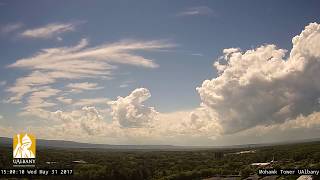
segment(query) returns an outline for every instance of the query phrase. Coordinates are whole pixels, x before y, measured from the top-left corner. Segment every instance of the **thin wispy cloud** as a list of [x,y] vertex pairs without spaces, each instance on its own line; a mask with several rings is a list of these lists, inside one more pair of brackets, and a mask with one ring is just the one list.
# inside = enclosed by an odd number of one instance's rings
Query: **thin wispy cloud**
[[8,83],[6,81],[0,81],[0,86],[4,86]]
[[207,15],[211,15],[215,12],[212,9],[206,6],[197,6],[199,7],[194,7],[188,8],[177,14],[179,16],[194,16]]
[[[53,102],[46,101],[54,96],[58,97],[65,93],[77,93],[85,91],[103,89],[96,83],[92,83],[91,79],[98,79],[107,80],[113,77],[113,70],[118,68],[122,64],[146,68],[157,68],[159,65],[152,60],[136,54],[135,51],[146,51],[170,48],[174,47],[174,44],[164,41],[159,40],[153,41],[140,41],[126,40],[113,43],[107,43],[93,47],[88,47],[89,43],[86,39],[82,39],[77,45],[70,47],[61,47],[41,50],[30,57],[19,59],[14,63],[7,66],[10,68],[18,68],[28,70],[30,74],[17,78],[15,83],[5,90],[11,94],[7,101],[10,103],[21,103],[25,99],[27,103],[24,114],[28,113],[35,114],[36,111],[42,116],[45,111],[43,108],[48,108],[57,105]],[[50,86],[60,82],[67,82],[66,88],[62,89],[55,89]],[[38,93],[40,90],[47,93],[47,96]],[[57,100],[66,102],[71,101],[61,98]],[[41,107],[37,105],[35,104],[41,104]],[[83,80],[82,83],[78,81]]]
[[64,96],[59,96],[61,97],[57,97],[56,99],[61,102],[65,104],[70,104],[74,101],[72,99],[63,97]]
[[123,88],[125,88],[129,86],[128,84],[122,84],[118,87]]
[[57,95],[61,92],[61,90],[53,88],[49,86],[43,86],[38,88],[34,88],[33,90],[28,97],[22,111],[19,115],[33,115],[42,118],[48,118],[48,114],[50,114],[44,109],[52,107],[56,105],[56,103],[52,102],[51,98]]
[[103,89],[103,87],[99,87],[97,83],[94,83],[84,82],[82,83],[71,83],[66,86],[66,87],[70,89],[71,92],[75,92],[79,93],[86,90],[96,90]]
[[128,86],[133,83],[135,82],[133,81],[123,81],[125,82],[121,83],[119,87],[122,88],[130,87]]
[[44,26],[35,28],[33,29],[28,29],[24,31],[19,35],[22,37],[31,38],[35,38],[48,39],[60,34],[73,31],[75,30],[76,24],[74,23],[51,23],[53,24],[48,24]]
[[[320,43],[320,24],[314,23],[307,25],[311,19],[317,20],[320,12],[302,2],[298,5],[309,12],[310,17],[294,12],[282,13],[287,3],[272,12],[278,17],[279,23],[272,23],[272,17],[257,12],[262,11],[266,8],[258,5],[252,13],[252,21],[246,21],[251,7],[235,8],[230,13],[230,7],[219,4],[202,2],[174,3],[169,10],[165,4],[159,4],[157,12],[147,11],[143,12],[144,17],[133,8],[119,7],[116,12],[99,9],[81,15],[81,19],[87,19],[88,23],[72,20],[72,14],[78,14],[86,8],[78,4],[70,4],[75,12],[63,12],[53,22],[42,16],[46,15],[56,18],[58,13],[44,3],[30,4],[12,3],[4,1],[7,5],[1,7],[0,41],[2,65],[6,65],[1,73],[0,84],[1,109],[0,114],[0,135],[12,136],[12,133],[29,131],[41,138],[71,140],[86,142],[125,144],[165,144],[194,145],[248,143],[265,138],[271,141],[292,138],[306,138],[312,135],[320,136]],[[263,42],[279,42],[276,32],[283,35],[281,39],[291,39],[280,43],[285,47],[290,47],[287,51],[272,44],[263,44],[246,49],[247,44],[259,44],[259,40],[246,36],[250,34],[264,34]],[[306,28],[295,26],[278,26],[289,18],[293,23],[306,24]],[[155,38],[155,40],[123,39],[128,37]],[[36,8],[42,10],[38,16],[28,13]],[[141,3],[142,10],[152,8],[149,3]],[[261,28],[255,28],[263,18],[265,26]],[[51,5],[57,8],[67,5],[58,3]],[[181,46],[171,42],[170,37],[176,42],[181,42]],[[163,26],[170,26],[170,31],[163,30]],[[158,22],[149,27],[154,18]],[[91,38],[92,42],[82,38],[81,36]],[[303,30],[293,38],[294,33]],[[292,132],[295,136],[289,136],[288,132]],[[92,7],[102,5],[93,3]],[[132,22],[138,17],[139,21]],[[163,40],[156,38],[169,38]],[[216,58],[212,63],[210,59]],[[243,32],[238,29],[248,30]],[[271,29],[270,33],[264,33]]]
[[105,104],[110,100],[107,98],[84,98],[86,99],[81,99],[77,100],[74,104],[73,102],[73,106],[77,106],[81,107],[88,106],[96,106],[101,104]]
[[56,40],[59,41],[63,41],[63,38],[61,37],[57,37]]
[[205,56],[201,53],[193,53],[190,55],[195,56]]
[[0,32],[3,33],[10,33],[18,30],[22,28],[23,27],[23,23],[17,22],[19,23],[12,23],[5,25],[4,26],[0,28]]

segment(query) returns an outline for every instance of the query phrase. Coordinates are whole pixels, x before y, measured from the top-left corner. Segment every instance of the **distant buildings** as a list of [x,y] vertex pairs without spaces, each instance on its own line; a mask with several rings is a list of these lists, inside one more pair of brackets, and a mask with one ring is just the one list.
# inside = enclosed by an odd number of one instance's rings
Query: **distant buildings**
[[216,176],[204,179],[202,180],[237,180],[241,177],[238,175],[218,175],[220,176]]
[[225,154],[226,155],[234,155],[247,154],[251,154],[256,153],[256,150],[245,150],[247,151],[242,151],[238,152]]
[[242,151],[234,153],[232,154],[249,154],[256,153],[256,150],[248,150],[246,151]]
[[255,174],[253,175],[252,175],[244,179],[245,180],[259,180],[260,177],[256,174]]
[[71,162],[74,162],[72,163],[81,164],[86,164],[87,162],[83,160],[75,160]]
[[302,175],[296,180],[312,180],[313,179],[311,175]]
[[[72,162],[72,163],[77,164],[87,164],[87,162],[83,160],[75,160],[73,161]],[[57,164],[59,162],[51,161],[46,161],[48,162],[44,162],[49,165]]]
[[255,166],[264,167],[270,166],[272,164],[270,162],[267,162],[263,163],[252,163],[251,166]]
[[223,152],[216,152],[214,155],[216,160],[217,158],[219,160],[223,158],[224,156]]
[[251,166],[267,167],[269,167],[274,163],[278,161],[274,161],[274,156],[273,159],[269,162],[264,162],[260,163],[262,162],[256,163],[252,163]]
[[45,163],[50,165],[51,164],[56,164],[58,162],[53,161],[49,161],[47,162]]

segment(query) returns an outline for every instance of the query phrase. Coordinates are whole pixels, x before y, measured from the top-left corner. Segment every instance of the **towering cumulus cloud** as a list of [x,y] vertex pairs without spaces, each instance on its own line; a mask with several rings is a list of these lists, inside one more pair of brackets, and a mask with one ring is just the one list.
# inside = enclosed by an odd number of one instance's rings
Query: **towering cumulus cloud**
[[[76,99],[65,94],[102,89],[101,84],[90,81],[89,77],[97,79],[103,76],[112,75],[111,67],[123,64],[154,68],[158,66],[151,60],[133,54],[131,50],[161,49],[169,45],[153,42],[119,43],[84,49],[87,43],[85,39],[76,47],[47,50],[30,58],[19,60],[10,66],[30,69],[31,73],[25,77],[21,77],[7,90],[13,94],[9,101],[13,103],[17,101],[25,104],[22,114],[36,115],[41,118],[51,120],[46,122],[46,126],[30,127],[35,132],[46,137],[95,142],[118,143],[165,144],[194,145],[206,145],[211,142],[226,144],[269,142],[275,140],[287,140],[293,136],[307,138],[319,136],[320,118],[320,25],[316,23],[310,23],[301,33],[292,40],[293,46],[290,51],[278,48],[274,45],[264,45],[252,50],[242,51],[238,48],[223,49],[223,55],[213,64],[218,72],[217,77],[205,81],[197,89],[201,99],[201,106],[189,110],[161,113],[143,103],[151,97],[149,90],[145,88],[136,89],[126,96],[111,100],[104,97],[99,97]],[[61,101],[69,108],[58,111],[53,110]],[[55,84],[62,81],[67,83],[64,89]],[[0,131],[2,134],[13,130]]]
[[316,23],[310,23],[301,34],[292,39],[293,46],[288,57],[286,57],[286,50],[279,49],[274,45],[263,45],[253,50],[249,50],[245,52],[235,48],[227,49],[223,51],[224,55],[214,64],[218,71],[218,76],[211,80],[204,81],[197,89],[202,101],[202,106],[212,113],[211,118],[222,126],[225,133],[233,133],[259,125],[266,125],[283,123],[295,118],[300,115],[307,116],[320,110],[319,100],[320,94],[320,25]]
[[147,107],[142,104],[146,100],[151,97],[151,95],[148,89],[143,88],[139,88],[139,89],[134,90],[131,94],[126,97],[120,97],[115,101],[109,101],[108,103],[111,107],[112,111],[111,113],[113,117],[114,120],[119,122],[119,124],[123,127],[141,127],[148,126],[150,122],[154,119],[157,113],[155,109],[152,107]]
[[52,117],[55,118],[58,124],[58,125],[54,127],[59,131],[57,132],[62,132],[66,134],[70,134],[70,133],[76,136],[78,136],[81,134],[96,135],[101,134],[102,131],[106,130],[107,126],[107,125],[103,119],[103,118],[95,107],[84,107],[80,110],[77,110],[69,112],[64,112],[60,110],[52,113]]

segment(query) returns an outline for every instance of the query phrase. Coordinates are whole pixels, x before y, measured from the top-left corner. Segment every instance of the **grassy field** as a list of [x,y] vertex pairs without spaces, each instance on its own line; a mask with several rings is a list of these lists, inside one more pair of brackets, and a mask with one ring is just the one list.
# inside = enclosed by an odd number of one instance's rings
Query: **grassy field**
[[[260,162],[267,162],[271,161],[273,157],[277,162],[273,164],[273,168],[320,168],[320,142],[310,142],[308,143],[292,144],[261,147],[220,149],[192,150],[162,151],[152,150],[122,150],[90,149],[71,149],[37,148],[37,167],[42,168],[70,168],[74,169],[74,175],[67,178],[70,179],[145,179],[200,179],[220,175],[237,175],[239,179],[247,177],[257,172],[257,168],[250,165],[251,163]],[[11,147],[3,146],[0,153],[0,167],[4,168],[8,168],[12,167],[12,151]],[[291,179],[296,179],[298,176],[287,176],[278,178]],[[248,150],[254,150],[254,152],[248,153],[239,153]],[[59,177],[52,177],[53,179]]]

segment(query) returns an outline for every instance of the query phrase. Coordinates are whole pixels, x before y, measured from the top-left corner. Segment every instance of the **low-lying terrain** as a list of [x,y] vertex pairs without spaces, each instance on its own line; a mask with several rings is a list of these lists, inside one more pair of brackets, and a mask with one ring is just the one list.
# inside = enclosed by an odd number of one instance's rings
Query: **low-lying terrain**
[[[66,177],[69,179],[163,179],[198,179],[222,176],[240,179],[256,174],[257,169],[262,167],[252,165],[253,163],[266,162],[273,162],[263,168],[285,168],[289,169],[298,168],[309,168],[320,169],[320,141],[316,142],[310,142],[281,145],[255,146],[247,146],[235,148],[189,149],[162,150],[152,149],[121,149],[77,148],[56,148],[52,147],[48,148],[42,147],[38,147],[37,152],[37,167],[42,168],[72,168],[75,175]],[[0,154],[0,167],[5,168],[12,168],[12,147],[8,144],[2,144]],[[278,176],[278,178],[295,179],[299,176]]]

